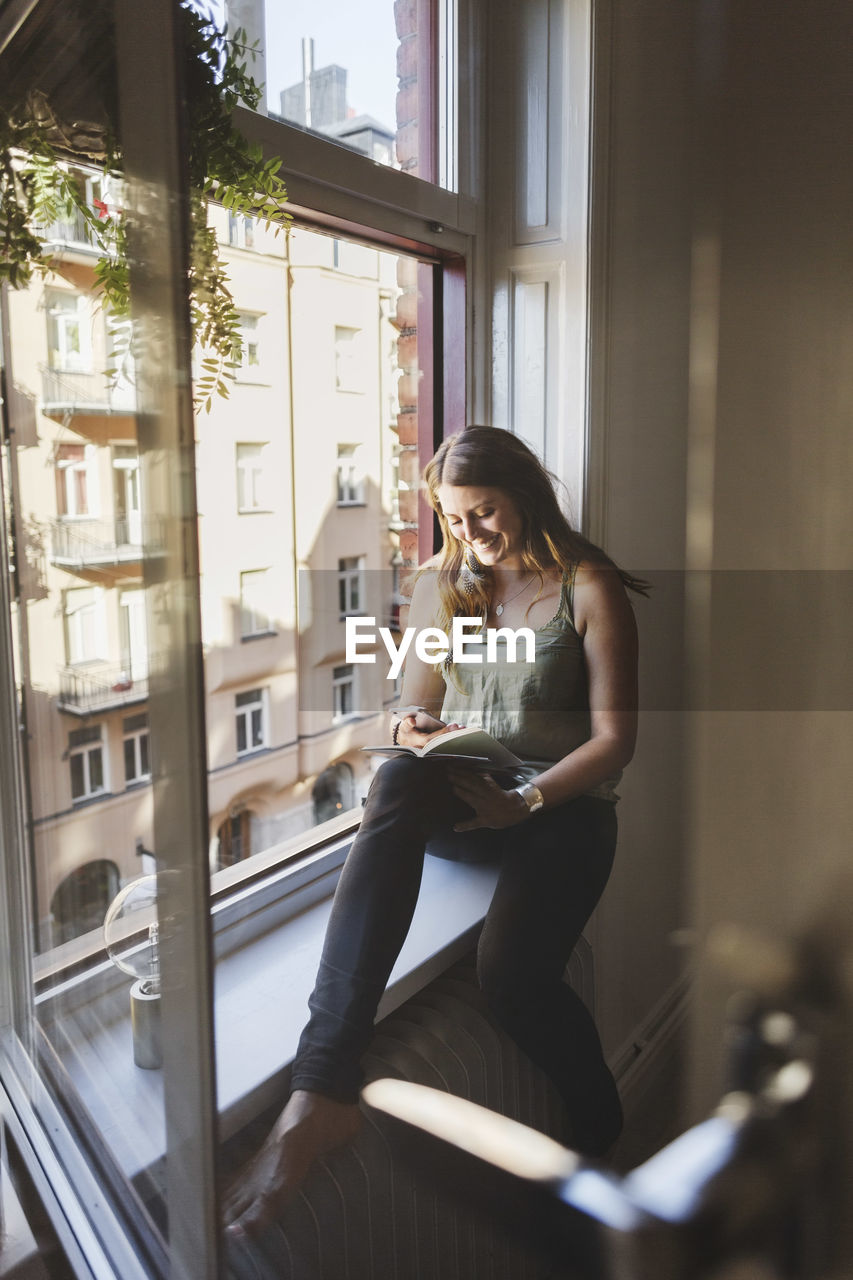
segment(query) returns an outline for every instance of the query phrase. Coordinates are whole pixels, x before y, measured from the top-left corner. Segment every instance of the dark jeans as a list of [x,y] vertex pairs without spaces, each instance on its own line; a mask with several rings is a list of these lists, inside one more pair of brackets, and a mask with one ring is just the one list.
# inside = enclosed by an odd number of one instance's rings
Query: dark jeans
[[495,1015],[528,1056],[550,1076],[567,1105],[574,1148],[593,1155],[605,1151],[621,1129],[621,1111],[613,1079],[605,1063],[595,1025],[583,1002],[562,979],[566,964],[608,879],[615,849],[616,821],[613,804],[586,796],[532,816],[521,825],[500,831],[451,832],[452,824],[471,812],[450,790],[443,764],[400,756],[382,765],[371,787],[360,828],[339,880],[314,991],[308,1003],[312,1014],[301,1038],[291,1077],[292,1088],[309,1089],[343,1101],[355,1101],[362,1081],[360,1059],[371,1039],[377,1005],[407,933],[417,901],[426,846],[441,856],[473,861],[486,857],[500,861],[499,878],[478,946],[478,980]]

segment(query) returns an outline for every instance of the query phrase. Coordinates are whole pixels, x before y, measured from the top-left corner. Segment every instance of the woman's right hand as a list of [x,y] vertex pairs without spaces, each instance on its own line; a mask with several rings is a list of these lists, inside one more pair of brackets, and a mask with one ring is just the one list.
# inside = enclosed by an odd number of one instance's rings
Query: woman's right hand
[[403,746],[422,748],[434,738],[463,726],[455,722],[446,725],[436,718],[420,710],[416,715],[405,716],[401,721],[397,736],[397,742]]

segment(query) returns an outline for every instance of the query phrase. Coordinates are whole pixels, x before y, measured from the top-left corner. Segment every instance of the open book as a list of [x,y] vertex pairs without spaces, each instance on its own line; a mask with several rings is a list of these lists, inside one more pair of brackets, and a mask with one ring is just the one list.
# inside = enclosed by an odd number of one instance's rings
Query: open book
[[511,770],[523,765],[523,761],[483,729],[463,727],[440,735],[422,748],[398,745],[367,746],[361,749],[369,753],[389,756],[406,755],[422,758],[449,758],[484,769],[490,768]]

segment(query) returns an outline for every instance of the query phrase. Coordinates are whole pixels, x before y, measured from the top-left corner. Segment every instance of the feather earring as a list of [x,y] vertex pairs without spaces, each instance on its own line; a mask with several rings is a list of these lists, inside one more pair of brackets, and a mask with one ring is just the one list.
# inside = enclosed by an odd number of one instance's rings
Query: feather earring
[[459,584],[462,591],[468,596],[473,596],[477,586],[482,583],[485,576],[485,571],[471,548],[467,548],[464,554],[464,561]]

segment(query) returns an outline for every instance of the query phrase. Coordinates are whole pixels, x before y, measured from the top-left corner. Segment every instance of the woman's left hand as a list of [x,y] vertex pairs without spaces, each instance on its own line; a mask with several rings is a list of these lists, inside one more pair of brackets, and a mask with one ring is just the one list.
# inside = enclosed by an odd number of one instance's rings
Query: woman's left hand
[[454,825],[454,831],[461,832],[482,828],[501,829],[516,825],[527,818],[529,811],[522,797],[514,790],[504,791],[489,774],[475,772],[475,770],[458,767],[449,770],[449,779],[454,793],[475,811],[475,816]]

